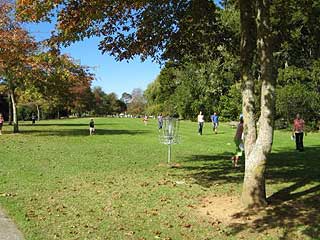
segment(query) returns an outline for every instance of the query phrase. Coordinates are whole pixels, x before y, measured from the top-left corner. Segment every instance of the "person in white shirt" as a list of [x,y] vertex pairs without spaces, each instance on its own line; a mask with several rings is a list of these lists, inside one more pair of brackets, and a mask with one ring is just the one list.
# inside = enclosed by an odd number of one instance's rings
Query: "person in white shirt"
[[198,134],[201,135],[202,135],[203,128],[204,122],[204,116],[201,110],[200,112],[197,119],[198,119]]

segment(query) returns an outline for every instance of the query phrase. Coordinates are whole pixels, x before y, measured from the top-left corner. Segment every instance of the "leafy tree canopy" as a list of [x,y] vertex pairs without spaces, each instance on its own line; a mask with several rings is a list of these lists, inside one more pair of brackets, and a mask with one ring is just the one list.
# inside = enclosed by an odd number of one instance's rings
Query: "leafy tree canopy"
[[75,1],[49,0],[18,0],[17,3],[20,19],[32,21],[50,20],[52,16],[56,16],[57,20],[56,31],[51,40],[53,42],[61,42],[66,45],[79,40],[92,36],[104,37],[99,46],[102,52],[109,52],[119,60],[130,59],[139,54],[143,60],[150,56],[157,60],[161,61],[169,59],[174,60],[180,60],[187,54],[202,59],[199,53],[210,53],[211,58],[217,54],[216,49],[221,43],[223,38],[228,38],[229,33],[223,31],[217,17],[217,8],[213,1],[203,0],[178,0],[146,1],[142,0],[128,1],[119,0],[109,1],[96,0],[92,1],[80,0]]

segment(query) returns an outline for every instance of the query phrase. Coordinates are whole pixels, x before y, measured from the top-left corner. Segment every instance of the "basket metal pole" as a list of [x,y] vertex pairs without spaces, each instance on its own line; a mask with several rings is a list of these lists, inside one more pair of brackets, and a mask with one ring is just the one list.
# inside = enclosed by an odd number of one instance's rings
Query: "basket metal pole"
[[168,146],[167,163],[170,164],[171,164],[172,152],[172,146],[170,145],[178,143],[178,123],[177,119],[169,117],[166,118],[164,118],[163,127],[159,133],[159,138],[161,143],[169,145]]
[[168,144],[168,164],[170,164],[171,160],[171,144]]

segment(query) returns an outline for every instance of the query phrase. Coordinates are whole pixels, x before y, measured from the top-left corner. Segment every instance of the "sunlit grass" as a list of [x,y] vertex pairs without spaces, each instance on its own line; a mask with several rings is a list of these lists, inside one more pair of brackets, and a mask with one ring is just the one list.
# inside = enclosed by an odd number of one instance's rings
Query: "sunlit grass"
[[[210,195],[231,195],[240,196],[244,167],[233,169],[230,158],[234,150],[233,139],[234,129],[227,124],[221,124],[218,135],[213,134],[210,123],[205,124],[203,136],[197,136],[197,124],[186,121],[180,122],[181,143],[173,146],[173,162],[177,164],[175,168],[167,168],[167,147],[159,143],[156,120],[150,120],[146,127],[140,119],[96,118],[96,135],[89,136],[88,119],[53,120],[40,122],[35,126],[22,122],[20,134],[11,134],[9,126],[5,126],[4,135],[0,136],[0,154],[1,158],[0,179],[0,203],[16,222],[28,240],[53,239],[227,239],[237,239],[236,235],[226,234],[228,227],[214,225],[208,220],[194,213],[203,197]],[[290,139],[290,133],[277,131],[275,137],[273,152],[267,174],[267,194],[271,195],[308,175],[311,180],[305,185],[304,189],[319,183],[319,133],[310,134],[305,138],[306,152],[297,154],[294,150],[294,144]],[[264,239],[277,239],[276,235],[267,237]]]

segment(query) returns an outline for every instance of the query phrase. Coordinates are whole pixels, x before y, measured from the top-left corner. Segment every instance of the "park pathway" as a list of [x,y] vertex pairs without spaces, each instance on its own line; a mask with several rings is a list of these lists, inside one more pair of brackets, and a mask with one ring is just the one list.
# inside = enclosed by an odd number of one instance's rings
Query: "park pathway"
[[11,219],[8,218],[4,211],[0,208],[0,240],[24,240],[24,238],[22,234],[18,229]]

